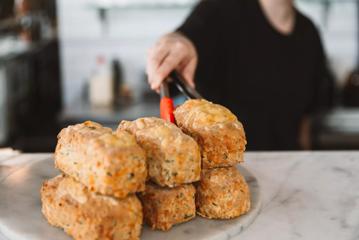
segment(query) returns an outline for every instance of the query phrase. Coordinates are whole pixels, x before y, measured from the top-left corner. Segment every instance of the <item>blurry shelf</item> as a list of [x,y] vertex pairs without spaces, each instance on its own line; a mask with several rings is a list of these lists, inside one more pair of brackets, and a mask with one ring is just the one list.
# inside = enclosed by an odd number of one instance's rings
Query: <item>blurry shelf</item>
[[[94,9],[119,10],[124,9],[122,10],[133,9],[168,9],[191,8],[201,0],[92,0],[87,6]],[[302,2],[317,3],[322,4],[339,3],[358,2],[358,0],[297,0]]]
[[326,129],[330,129],[333,132],[337,132],[352,133],[354,132],[359,133],[359,109],[353,108],[338,108],[326,114],[323,118],[323,125]]
[[317,149],[359,149],[359,108],[337,108],[323,115],[318,115],[313,124],[314,142]]
[[127,10],[134,9],[134,10],[138,9],[149,10],[153,9],[157,10],[164,9],[184,9],[193,7],[199,0],[111,0],[95,0],[90,3],[87,6],[93,9],[114,10]]
[[155,116],[159,117],[159,100],[155,101],[144,101],[121,106],[117,107],[94,107],[87,103],[80,103],[75,104],[70,107],[66,108],[60,115],[59,121],[62,126],[66,126],[70,124],[73,124],[86,121],[87,120],[91,120],[112,128],[116,128],[121,120],[134,120],[141,117]]
[[52,42],[56,41],[56,39],[54,38],[45,39],[37,42],[31,43],[27,43],[22,41],[15,38],[10,38],[8,39],[0,39],[0,63],[2,63],[15,58],[41,50],[42,48]]

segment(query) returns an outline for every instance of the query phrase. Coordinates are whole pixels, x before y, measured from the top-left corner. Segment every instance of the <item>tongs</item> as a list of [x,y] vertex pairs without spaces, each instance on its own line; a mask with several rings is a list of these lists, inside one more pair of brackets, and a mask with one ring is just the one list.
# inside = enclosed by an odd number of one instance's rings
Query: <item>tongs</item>
[[181,75],[176,71],[172,71],[166,79],[162,83],[160,89],[161,100],[160,103],[160,114],[162,119],[175,123],[175,121],[173,113],[174,109],[173,99],[171,98],[169,89],[168,84],[170,83],[174,83],[178,90],[183,94],[189,99],[201,99],[202,97],[196,90],[189,85]]

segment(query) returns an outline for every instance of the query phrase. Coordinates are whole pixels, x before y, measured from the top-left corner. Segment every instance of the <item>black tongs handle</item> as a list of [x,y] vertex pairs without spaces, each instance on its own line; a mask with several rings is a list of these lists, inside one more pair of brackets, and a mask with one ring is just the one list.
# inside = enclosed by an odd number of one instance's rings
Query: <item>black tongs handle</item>
[[181,75],[176,71],[172,71],[169,76],[169,77],[180,91],[189,98],[192,99],[202,99],[203,97],[193,88],[189,85]]

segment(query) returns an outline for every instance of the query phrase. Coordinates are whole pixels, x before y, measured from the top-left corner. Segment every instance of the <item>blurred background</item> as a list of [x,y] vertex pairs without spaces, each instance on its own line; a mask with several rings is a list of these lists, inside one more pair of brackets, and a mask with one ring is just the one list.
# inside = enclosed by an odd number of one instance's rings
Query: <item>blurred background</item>
[[[147,50],[161,35],[173,30],[182,23],[198,0],[0,0],[0,147],[11,147],[27,152],[49,152],[54,150],[57,134],[62,127],[87,120],[93,120],[111,127],[116,127],[119,121],[125,119],[131,120],[143,116],[155,116],[159,114],[159,97],[148,88],[145,72],[145,61]],[[319,28],[332,71],[338,87],[336,106],[333,110],[313,116],[311,128],[312,149],[359,149],[359,46],[359,0],[296,0],[297,8],[312,19]]]

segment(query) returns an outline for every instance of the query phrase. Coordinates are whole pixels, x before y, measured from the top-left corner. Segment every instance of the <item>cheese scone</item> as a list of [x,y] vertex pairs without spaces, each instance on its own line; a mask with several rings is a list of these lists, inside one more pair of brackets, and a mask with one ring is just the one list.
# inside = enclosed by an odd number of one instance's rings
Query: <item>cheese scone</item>
[[112,133],[111,129],[103,127],[99,124],[88,121],[87,122],[67,127],[59,133],[55,154],[55,166],[59,169],[77,180],[86,186],[92,191],[107,195],[111,195],[119,198],[123,198],[130,194],[144,190],[147,173],[145,152],[137,143],[133,135],[125,131],[117,131],[117,134]]
[[156,229],[166,231],[170,229],[173,225],[189,221],[194,218],[196,214],[195,199],[195,188],[191,183],[173,188],[166,188],[158,186],[152,183],[147,183],[145,192],[140,193],[139,196],[143,206],[144,221],[153,229]]
[[76,240],[96,240],[100,239],[109,240],[136,240],[140,238],[143,214],[141,204],[137,197],[133,194],[123,199],[100,195],[90,191],[83,185],[70,177],[60,175],[43,183],[41,190],[42,212],[45,217],[51,225],[62,228],[68,234]]
[[209,168],[233,166],[237,163],[243,161],[243,153],[245,150],[246,141],[245,134],[242,124],[238,121],[237,117],[226,108],[220,105],[209,102],[205,100],[188,100],[176,109],[174,113],[177,125],[186,133],[193,137],[198,143],[201,149],[202,159],[202,168]]
[[236,168],[237,167],[228,167],[224,168],[204,169],[201,174],[201,180],[198,184],[196,190],[196,201],[197,213],[201,216],[211,219],[228,219],[237,217],[249,211],[250,207],[250,197],[249,188],[245,180]]
[[178,127],[171,123],[158,118],[151,117],[149,118],[141,118],[131,122],[129,121],[122,121],[119,126],[118,131],[126,130],[135,135],[137,141],[142,148],[146,151],[148,168],[148,174],[150,179],[161,186],[174,187],[183,184],[194,182],[200,180],[201,161],[200,150],[195,140],[181,131]]

